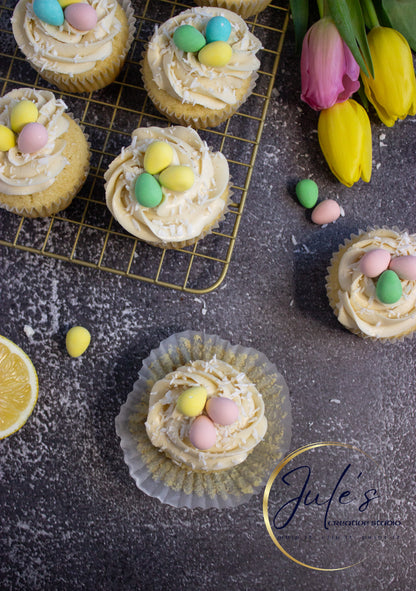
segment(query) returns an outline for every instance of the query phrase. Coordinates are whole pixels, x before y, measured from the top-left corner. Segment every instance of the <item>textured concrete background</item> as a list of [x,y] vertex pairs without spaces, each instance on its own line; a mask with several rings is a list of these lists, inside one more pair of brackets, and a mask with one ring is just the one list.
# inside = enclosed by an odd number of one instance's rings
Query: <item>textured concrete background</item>
[[[137,589],[206,590],[278,589],[291,590],[412,590],[415,576],[414,442],[415,340],[387,345],[365,341],[342,329],[329,308],[324,289],[326,267],[333,251],[351,233],[369,226],[396,226],[416,233],[415,196],[415,118],[409,118],[387,130],[371,113],[373,136],[373,177],[370,184],[359,183],[349,189],[335,181],[320,153],[316,133],[317,115],[298,100],[300,89],[299,69],[289,28],[252,181],[229,272],[221,286],[209,295],[194,296],[8,248],[0,247],[0,332],[21,346],[31,357],[39,374],[40,396],[32,416],[20,432],[0,442],[0,588],[7,590]],[[292,450],[316,441],[339,441],[356,445],[374,458],[382,469],[385,517],[399,519],[402,525],[359,564],[344,571],[322,572],[302,567],[282,554],[270,539],[263,521],[261,493],[239,508],[223,511],[174,509],[144,495],[129,476],[114,428],[114,419],[130,390],[143,359],[168,335],[188,329],[201,330],[262,351],[275,363],[289,385],[293,416]],[[318,182],[321,196],[339,199],[346,216],[326,228],[313,225],[292,194],[297,179],[311,176]],[[68,328],[76,323],[89,327],[93,341],[87,353],[76,361],[67,356],[63,342]],[[348,544],[333,541],[327,564],[343,564]],[[313,539],[305,555],[312,565],[319,554],[319,544]],[[291,533],[303,533],[301,520]]]

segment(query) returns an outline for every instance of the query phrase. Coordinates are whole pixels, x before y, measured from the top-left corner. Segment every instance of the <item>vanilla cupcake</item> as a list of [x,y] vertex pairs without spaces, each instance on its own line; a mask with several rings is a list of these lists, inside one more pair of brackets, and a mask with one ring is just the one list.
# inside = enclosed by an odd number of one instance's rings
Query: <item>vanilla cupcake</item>
[[412,334],[416,328],[416,235],[385,228],[361,232],[358,236],[352,235],[332,258],[327,277],[326,288],[330,304],[341,324],[353,333],[365,338],[377,339],[383,341],[399,339]]
[[66,111],[67,107],[61,99],[56,99],[51,91],[22,88],[13,90],[0,99],[0,135],[2,142],[2,151],[0,151],[0,207],[27,217],[39,217],[48,216],[67,207],[76,195],[87,177],[90,157],[89,145],[81,127]]
[[245,19],[255,15],[266,9],[271,2],[271,0],[195,0],[195,3],[200,6],[207,6],[218,7],[223,9],[227,9],[236,13]]
[[119,224],[136,237],[153,245],[166,248],[181,247],[194,243],[212,230],[224,216],[229,198],[230,179],[227,159],[219,152],[213,153],[193,128],[175,126],[164,128],[153,127],[136,129],[132,135],[132,142],[113,160],[104,176],[107,206]]
[[137,485],[143,492],[175,507],[225,508],[235,506],[247,501],[260,490],[289,447],[291,434],[291,417],[290,402],[286,383],[273,364],[261,353],[251,348],[235,346],[216,336],[190,331],[170,336],[144,361],[138,379],[116,419],[116,431],[120,438],[125,460]]
[[123,0],[119,3],[115,0],[69,0],[50,0],[48,4],[35,0],[19,0],[14,10],[12,20],[13,34],[20,49],[34,69],[47,81],[63,91],[78,93],[95,91],[112,83],[120,72],[134,37],[134,23],[133,10],[128,0]]
[[242,18],[232,12],[223,9],[207,7],[197,7],[185,11],[167,21],[157,28],[150,41],[142,63],[142,71],[144,86],[157,109],[173,122],[198,128],[216,127],[233,115],[252,92],[258,75],[257,70],[261,64],[255,54],[261,47],[261,43],[249,30]]

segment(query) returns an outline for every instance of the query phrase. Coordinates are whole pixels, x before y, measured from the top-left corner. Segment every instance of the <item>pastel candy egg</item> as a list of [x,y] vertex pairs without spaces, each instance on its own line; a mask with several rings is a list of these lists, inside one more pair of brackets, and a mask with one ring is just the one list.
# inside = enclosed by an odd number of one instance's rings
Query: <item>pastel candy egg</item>
[[144,160],[144,170],[150,174],[157,174],[170,165],[173,158],[173,149],[171,145],[162,141],[157,141],[150,144],[145,153]]
[[137,177],[134,188],[136,200],[137,200],[139,204],[145,207],[155,207],[159,205],[162,200],[163,196],[161,187],[157,180],[151,174],[144,172]]
[[181,50],[185,52],[198,52],[201,48],[205,46],[206,42],[204,35],[197,29],[191,25],[180,25],[174,32],[173,36],[173,40],[176,46]]
[[222,425],[229,425],[233,423],[238,419],[239,413],[238,405],[232,400],[224,397],[219,397],[215,398],[211,398],[207,401],[206,408],[207,413],[213,422]]
[[163,170],[159,176],[159,181],[162,186],[173,191],[183,192],[191,188],[194,182],[194,173],[192,168],[188,166],[178,165],[173,165]]
[[42,21],[53,26],[61,26],[64,22],[64,13],[62,8],[57,0],[33,0],[33,10],[36,16]]
[[74,3],[76,4],[71,4],[65,8],[65,18],[70,25],[77,30],[82,31],[88,31],[94,29],[97,23],[97,14],[94,8],[88,4],[84,3]]
[[193,446],[201,450],[206,450],[212,447],[216,441],[216,430],[214,425],[210,419],[204,415],[200,415],[195,418],[191,426],[189,433],[189,438]]
[[338,219],[341,213],[339,204],[334,200],[328,199],[321,202],[313,209],[311,217],[312,220],[315,224],[322,225],[334,222]]
[[0,125],[0,151],[7,151],[12,148],[16,145],[16,139],[15,135],[11,129],[3,125]]
[[416,256],[412,255],[404,255],[392,259],[390,263],[389,268],[397,274],[401,279],[408,280],[416,280]]
[[206,66],[211,67],[222,67],[226,65],[230,60],[232,56],[232,50],[231,46],[227,43],[223,41],[215,41],[208,44],[200,50],[198,54],[198,58],[199,62]]
[[46,128],[41,124],[36,122],[32,123],[29,123],[23,128],[18,137],[18,148],[23,153],[33,153],[42,149],[48,143],[48,134]]
[[391,258],[390,253],[384,249],[375,249],[365,253],[360,261],[359,266],[361,273],[370,278],[378,277],[384,270],[388,269]]
[[318,198],[318,187],[315,181],[311,179],[303,179],[297,183],[295,191],[300,204],[304,207],[309,209],[314,207],[316,205]]
[[10,125],[12,129],[15,133],[19,133],[25,125],[29,123],[36,122],[38,118],[39,114],[38,110],[36,106],[32,101],[28,100],[22,100],[14,105],[11,111],[10,118]]
[[232,28],[230,22],[225,17],[221,16],[215,16],[208,21],[205,32],[206,41],[209,43],[216,41],[222,41],[227,42],[231,33]]
[[91,336],[88,330],[81,326],[74,326],[67,332],[66,339],[66,346],[68,354],[72,357],[79,357],[85,352],[89,345],[91,340]]
[[378,279],[376,287],[376,293],[377,297],[382,303],[387,304],[393,304],[400,300],[402,293],[402,288],[400,280],[398,276],[393,270],[387,270],[382,273]]
[[60,5],[63,9],[72,4],[83,2],[85,0],[58,0],[58,1]]
[[178,398],[176,405],[177,410],[186,416],[193,417],[201,414],[204,408],[206,400],[207,394],[207,390],[202,386],[196,386],[188,389],[181,393],[181,394]]

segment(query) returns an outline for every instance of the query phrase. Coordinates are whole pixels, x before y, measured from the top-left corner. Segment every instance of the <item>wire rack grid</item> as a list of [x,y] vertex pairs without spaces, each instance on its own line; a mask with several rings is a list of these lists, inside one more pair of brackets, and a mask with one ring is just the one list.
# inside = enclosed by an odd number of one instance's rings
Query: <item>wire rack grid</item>
[[70,111],[84,127],[91,143],[92,153],[90,174],[79,194],[67,209],[49,218],[29,219],[0,209],[0,244],[5,246],[78,264],[191,293],[211,292],[221,284],[228,270],[253,171],[289,18],[288,2],[272,3],[264,12],[248,20],[249,29],[261,40],[263,47],[258,54],[261,64],[255,91],[232,118],[217,128],[198,132],[213,150],[223,152],[228,161],[232,180],[232,202],[224,219],[213,232],[190,247],[174,249],[163,249],[146,244],[127,233],[113,218],[106,207],[103,175],[109,164],[130,141],[131,131],[140,126],[165,126],[169,123],[154,108],[143,87],[140,72],[141,56],[155,26],[193,5],[192,3],[164,0],[133,1],[136,23],[136,34],[124,67],[116,82],[97,92],[80,95],[59,92],[42,79],[31,67],[16,46],[9,22],[16,0],[4,0],[0,4],[0,96],[16,87],[48,88],[65,101]]

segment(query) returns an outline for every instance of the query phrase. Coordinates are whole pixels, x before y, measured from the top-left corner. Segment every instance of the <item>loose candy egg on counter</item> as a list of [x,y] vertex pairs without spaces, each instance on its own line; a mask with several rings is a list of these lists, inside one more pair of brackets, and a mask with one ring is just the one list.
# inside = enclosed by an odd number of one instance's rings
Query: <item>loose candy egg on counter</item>
[[391,259],[391,255],[387,250],[383,249],[375,249],[365,253],[361,259],[359,265],[361,273],[370,278],[373,278],[378,276],[384,271],[389,268],[389,264]]
[[318,187],[315,181],[311,179],[303,179],[297,183],[295,190],[298,199],[301,205],[306,208],[309,209],[313,208],[316,204],[318,199]]
[[189,438],[193,446],[201,450],[206,450],[211,448],[216,442],[216,430],[214,425],[210,419],[204,415],[200,415],[195,418],[190,428],[189,434]]
[[232,400],[224,397],[217,397],[215,398],[211,398],[207,401],[206,408],[207,413],[213,422],[222,425],[230,425],[238,419],[239,413],[238,405]]
[[210,43],[216,41],[222,41],[227,42],[231,33],[232,28],[230,22],[225,17],[221,16],[215,16],[209,20],[206,26],[205,35],[207,43]]
[[227,43],[223,41],[215,41],[206,45],[200,50],[198,54],[198,58],[199,62],[206,66],[211,67],[222,67],[226,65],[231,60],[232,56],[232,50],[231,46]]
[[197,52],[205,46],[206,42],[204,35],[197,29],[191,25],[180,25],[174,32],[173,36],[173,40],[176,46],[181,50],[185,52]]
[[397,274],[401,279],[406,280],[416,280],[416,256],[412,255],[405,255],[390,259],[392,260],[390,262],[389,268]]
[[400,280],[398,276],[394,271],[390,270],[385,270],[380,276],[377,281],[376,289],[376,293],[377,297],[382,303],[387,304],[393,304],[400,300],[402,293],[402,286]]
[[155,207],[159,205],[163,199],[163,195],[161,187],[159,183],[151,174],[144,172],[137,177],[134,188],[136,200],[137,200],[139,204],[145,207]]
[[23,153],[33,153],[42,149],[48,143],[48,134],[46,129],[41,123],[33,122],[24,126],[18,137],[18,148]]
[[193,417],[201,414],[204,408],[207,396],[207,391],[205,387],[201,386],[196,386],[187,389],[179,395],[176,405],[177,410],[186,416]]
[[62,8],[64,9],[71,4],[80,3],[84,3],[84,0],[58,0],[59,3]]
[[331,199],[327,199],[319,203],[313,210],[311,216],[312,221],[316,224],[321,225],[327,224],[331,223],[335,221],[340,217],[341,213],[340,206],[336,201]]
[[75,3],[66,7],[64,12],[65,18],[70,25],[77,30],[82,31],[90,31],[97,25],[97,12],[93,7],[85,3]]
[[26,124],[36,122],[39,116],[38,110],[36,106],[32,101],[28,100],[22,100],[14,105],[11,111],[10,116],[10,125],[12,130],[16,133],[20,133],[20,132]]
[[85,352],[89,345],[91,340],[91,336],[88,330],[81,326],[74,326],[67,332],[66,339],[66,346],[68,354],[72,357],[79,357]]
[[145,152],[144,161],[144,170],[150,174],[157,174],[170,165],[173,158],[173,149],[171,145],[166,142],[160,141],[151,143]]
[[174,165],[163,170],[159,176],[159,181],[162,186],[173,191],[182,192],[191,188],[194,182],[194,174],[193,170],[190,166]]
[[61,26],[65,21],[63,9],[57,0],[33,0],[33,10],[36,16],[42,21],[53,26]]
[[12,130],[4,125],[0,125],[0,151],[8,151],[16,145],[16,137]]

